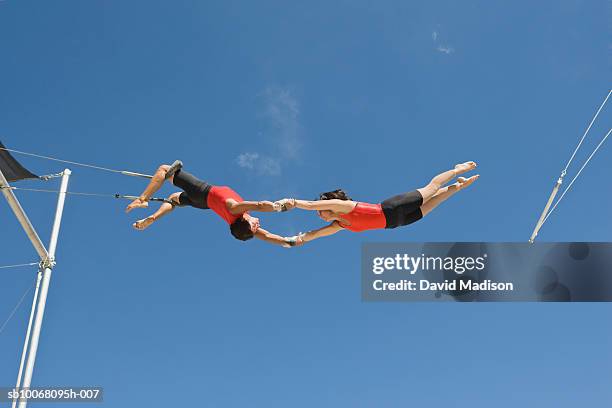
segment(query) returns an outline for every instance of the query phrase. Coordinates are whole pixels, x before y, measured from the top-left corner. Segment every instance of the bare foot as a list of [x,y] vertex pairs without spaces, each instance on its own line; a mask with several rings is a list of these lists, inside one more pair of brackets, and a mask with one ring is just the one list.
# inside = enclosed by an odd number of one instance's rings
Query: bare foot
[[476,181],[479,177],[479,175],[476,175],[469,178],[459,177],[458,177],[456,185],[457,185],[459,190],[461,190],[468,187]]
[[126,213],[128,213],[134,209],[137,208],[147,208],[148,206],[148,202],[144,201],[139,198],[137,198],[129,204],[126,208]]
[[132,224],[134,228],[141,231],[149,227],[155,220],[152,216],[147,217],[147,218],[139,220]]
[[464,174],[465,173],[472,170],[477,167],[477,166],[476,162],[470,161],[464,163],[458,164],[455,167],[455,171],[456,175]]

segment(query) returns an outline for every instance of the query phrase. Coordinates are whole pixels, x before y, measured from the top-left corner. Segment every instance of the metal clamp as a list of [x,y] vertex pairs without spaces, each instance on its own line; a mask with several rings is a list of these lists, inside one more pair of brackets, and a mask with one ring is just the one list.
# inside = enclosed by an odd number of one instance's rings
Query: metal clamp
[[39,263],[39,267],[42,269],[52,269],[56,266],[56,262],[54,258],[47,258]]
[[54,178],[58,178],[63,176],[63,172],[61,173],[51,174],[47,175],[43,175],[38,177],[40,180],[47,181]]

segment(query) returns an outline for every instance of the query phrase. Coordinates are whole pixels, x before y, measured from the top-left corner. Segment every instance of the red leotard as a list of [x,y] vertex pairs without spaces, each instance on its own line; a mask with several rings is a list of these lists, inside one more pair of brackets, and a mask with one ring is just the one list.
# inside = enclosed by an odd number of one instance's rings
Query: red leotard
[[229,187],[225,186],[212,186],[207,197],[207,206],[226,221],[230,225],[243,215],[241,214],[235,215],[230,212],[227,207],[226,202],[230,198],[240,202],[244,201],[241,196]]
[[359,202],[350,213],[340,215],[341,218],[351,223],[350,225],[344,224],[340,221],[340,225],[344,228],[354,232],[357,232],[374,229],[382,229],[386,227],[386,219],[382,209],[381,204],[374,204]]

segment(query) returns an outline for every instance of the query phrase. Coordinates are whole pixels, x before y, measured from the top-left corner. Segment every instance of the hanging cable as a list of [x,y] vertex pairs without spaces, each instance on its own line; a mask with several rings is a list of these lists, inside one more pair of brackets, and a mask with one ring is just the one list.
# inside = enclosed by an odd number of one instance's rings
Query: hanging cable
[[612,132],[612,128],[611,128],[593,151],[574,177],[570,182],[561,195],[554,205],[547,214],[542,223],[543,225],[557,207],[566,194],[570,189],[576,180],[580,175],[586,166],[590,161],[595,154],[603,144]]
[[54,161],[70,164],[78,166],[90,168],[98,170],[116,173],[125,175],[130,176],[148,178],[152,178],[153,176],[145,174],[135,172],[119,170],[98,166],[80,162],[70,161],[53,157],[35,154],[33,153],[0,147],[0,150],[4,150],[13,153]]
[[[133,200],[140,198],[138,196],[117,194],[92,193],[78,192],[74,192],[68,191],[64,194],[71,195],[90,197],[96,197],[111,198]],[[8,189],[12,190],[33,192],[54,193],[60,193],[60,190],[39,189],[15,187],[11,186],[9,187],[0,187],[0,189]],[[170,199],[153,197],[148,199],[148,201],[163,202],[172,203]]]
[[22,267],[33,266],[37,266],[41,263],[39,262],[31,262],[33,263],[18,264],[14,265],[0,266],[0,269],[17,268]]
[[30,285],[21,297],[20,299],[9,315],[0,328],[0,333],[1,335],[3,331],[9,322],[15,314],[23,302],[26,297],[35,285]]
[[604,107],[612,94],[612,90],[610,90],[606,97],[599,107],[586,129],[573,152],[570,158],[561,173],[537,222],[535,227],[529,240],[530,243],[533,243],[540,230],[549,217],[572,186],[583,170],[606,140],[610,134],[611,129],[593,151],[586,161],[582,166],[575,177],[571,181],[567,188],[563,192],[560,198],[555,202],[555,198],[564,180],[568,169],[589,132],[593,124]]
[[562,170],[562,174],[565,175],[570,165],[574,158],[584,141],[593,124],[601,111],[606,104],[609,98],[612,93],[611,89],[608,94],[598,109],[588,126],[578,144],[574,150],[563,171]]

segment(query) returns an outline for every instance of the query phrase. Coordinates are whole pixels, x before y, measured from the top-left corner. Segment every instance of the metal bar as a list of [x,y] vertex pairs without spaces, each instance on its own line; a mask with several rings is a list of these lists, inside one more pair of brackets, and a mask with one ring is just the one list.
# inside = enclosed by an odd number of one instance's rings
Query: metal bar
[[[138,196],[115,194],[114,197],[118,199],[123,199],[134,200],[139,198],[139,196]],[[159,202],[163,202],[167,203],[172,204],[172,200],[163,198],[152,197],[148,199],[148,201]]]
[[1,170],[0,171],[0,187],[8,187],[6,188],[0,188],[0,190],[5,197],[19,222],[26,233],[39,256],[41,261],[45,261],[49,256],[47,250],[38,235],[10,187],[6,179]]
[[529,243],[533,243],[539,232],[546,218],[547,218],[548,212],[556,196],[563,181],[563,174],[557,181],[541,215],[535,227],[529,240]]
[[[71,170],[67,169],[63,172],[57,206],[49,246],[49,258],[44,268],[38,303],[29,347],[22,388],[26,389],[30,387],[36,356],[44,314],[49,287],[58,239],[69,178],[71,174]],[[23,400],[19,402],[18,408],[26,408],[27,404],[27,400]]]
[[65,169],[63,173],[60,188],[60,192],[58,198],[58,203],[56,209],[55,218],[51,234],[49,248],[49,255],[52,261],[55,257],[55,256],[63,212],[65,202],[66,194],[68,187],[68,183],[71,172],[69,169]]
[[146,178],[151,179],[154,177],[151,175],[144,174],[135,172],[127,171],[120,171],[121,174],[129,176]]
[[[37,279],[35,291],[32,302],[32,306],[26,333],[20,364],[15,390],[19,391],[21,384],[22,376],[27,354],[31,333],[32,326],[35,313],[39,290],[43,272],[42,266],[37,273]],[[15,408],[18,400],[19,399],[15,398],[12,403],[12,408]]]

